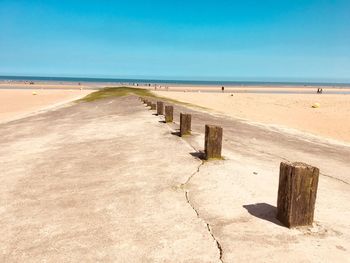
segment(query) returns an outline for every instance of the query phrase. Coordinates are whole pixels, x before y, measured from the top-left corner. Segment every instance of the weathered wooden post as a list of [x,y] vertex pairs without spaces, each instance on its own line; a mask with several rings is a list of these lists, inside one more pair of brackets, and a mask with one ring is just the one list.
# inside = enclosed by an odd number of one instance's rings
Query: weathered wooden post
[[163,115],[164,113],[164,106],[163,102],[159,101],[157,101],[157,115]]
[[217,126],[209,125],[205,125],[205,158],[206,160],[214,158],[220,159],[221,157],[222,144],[223,130],[221,127]]
[[156,110],[156,104],[155,103],[151,103],[151,108],[149,109],[153,110]]
[[173,122],[173,106],[165,106],[165,122]]
[[312,225],[313,221],[319,174],[319,169],[301,162],[289,163],[282,162],[280,165],[279,186],[278,190],[277,211],[277,219],[286,226],[290,228],[298,226],[303,226]]
[[186,114],[180,113],[180,136],[189,135],[191,134],[191,114]]

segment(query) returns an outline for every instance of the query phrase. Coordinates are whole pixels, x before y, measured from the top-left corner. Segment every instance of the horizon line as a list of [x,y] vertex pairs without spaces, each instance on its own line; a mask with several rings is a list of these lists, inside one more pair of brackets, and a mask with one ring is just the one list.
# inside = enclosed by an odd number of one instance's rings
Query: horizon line
[[237,78],[236,80],[230,79],[226,77],[209,78],[205,79],[206,78],[195,77],[191,78],[185,77],[180,78],[174,77],[169,77],[133,76],[123,77],[101,76],[81,76],[75,75],[64,76],[64,73],[60,76],[45,75],[41,76],[28,74],[28,75],[3,74],[5,75],[0,74],[0,79],[5,80],[8,78],[8,80],[25,80],[26,77],[29,80],[55,80],[55,79],[64,81],[64,79],[72,80],[97,80],[112,81],[116,82],[121,81],[131,81],[137,83],[142,82],[146,82],[155,83],[158,81],[164,83],[175,83],[180,82],[184,83],[193,82],[221,83],[267,83],[274,84],[272,83],[281,84],[331,84],[350,85],[350,80],[346,79],[342,80],[320,79],[310,80],[300,78],[286,77],[279,77],[271,78],[273,77]]

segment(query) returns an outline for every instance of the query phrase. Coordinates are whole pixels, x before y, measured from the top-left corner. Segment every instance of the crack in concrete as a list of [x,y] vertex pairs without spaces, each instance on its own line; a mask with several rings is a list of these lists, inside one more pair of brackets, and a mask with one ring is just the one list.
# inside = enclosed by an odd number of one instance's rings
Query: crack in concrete
[[[186,200],[189,205],[196,214],[198,219],[200,219],[206,226],[208,231],[212,238],[215,242],[218,250],[219,250],[219,261],[223,263],[222,256],[223,258],[223,250],[220,243],[219,242],[214,235],[211,228],[210,224],[206,222],[203,218],[201,218],[198,211],[191,202],[189,196],[189,192],[188,190],[184,190]],[[196,171],[190,175],[190,176],[185,183],[181,184],[181,188],[184,189],[185,187],[190,181],[193,177],[195,175],[200,172],[200,168],[204,163],[205,162],[200,162],[202,163],[198,166]]]
[[210,225],[207,223],[206,223],[208,231],[216,243],[217,247],[219,251],[219,258],[220,262],[224,263],[223,262],[223,258],[222,260],[223,254],[223,250],[220,243],[219,242],[215,237],[213,233],[212,232]]
[[334,177],[320,172],[320,175],[330,178],[337,181],[341,182],[345,184],[350,185],[347,181]]
[[[185,189],[188,184],[194,176],[198,173],[199,173],[201,166],[204,165],[204,161],[202,159],[201,162],[198,166],[195,172],[194,172],[187,178],[186,182],[181,184],[180,188],[184,190],[186,201],[192,209],[196,214],[197,218],[199,219],[205,224],[210,235],[215,242],[218,250],[219,252],[219,261],[223,263],[224,263],[223,258],[222,260],[223,255],[223,251],[222,247],[220,243],[216,238],[213,233],[209,223],[208,223],[202,218],[200,216],[198,211],[191,202],[189,196],[189,191]],[[194,151],[200,153],[200,151],[196,149],[196,148],[190,141],[186,140],[184,140]],[[171,130],[171,129],[168,125],[168,129]]]
[[195,172],[191,174],[188,178],[185,183],[181,184],[181,188],[185,187],[193,177],[193,176],[199,172],[200,171],[200,167],[204,164],[203,160],[198,166]]

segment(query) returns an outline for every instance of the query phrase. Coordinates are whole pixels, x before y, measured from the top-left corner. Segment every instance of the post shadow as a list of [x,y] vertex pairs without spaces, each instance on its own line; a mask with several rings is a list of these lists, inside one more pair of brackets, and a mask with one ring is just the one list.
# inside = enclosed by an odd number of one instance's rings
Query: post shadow
[[180,137],[180,129],[176,129],[176,131],[175,132],[171,132],[172,135]]
[[200,151],[196,152],[191,152],[190,155],[201,160],[205,160],[205,158],[206,156],[204,151]]
[[263,220],[265,220],[273,223],[277,225],[285,227],[277,218],[276,220],[277,211],[277,207],[271,205],[266,203],[257,203],[255,204],[243,205],[244,208],[252,215]]

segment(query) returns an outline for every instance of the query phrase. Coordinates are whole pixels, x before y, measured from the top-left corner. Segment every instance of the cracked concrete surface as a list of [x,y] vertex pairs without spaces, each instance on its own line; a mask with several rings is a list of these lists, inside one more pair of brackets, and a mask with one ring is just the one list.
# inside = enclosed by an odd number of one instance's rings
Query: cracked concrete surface
[[[41,114],[6,124],[0,125],[0,188],[1,262],[82,262],[314,262],[347,262],[350,257],[350,193],[349,188],[350,148],[343,146],[335,145],[269,129],[237,120],[175,105],[175,121],[180,110],[192,113],[193,136],[182,138],[172,135],[179,126],[175,124],[164,124],[133,97],[102,100],[88,104],[84,103]],[[279,164],[281,160],[304,161],[319,167],[326,176],[321,175],[316,206],[314,227],[289,230],[284,227],[275,219]],[[224,160],[204,162],[196,158],[198,151],[203,149],[203,132],[205,123],[222,125],[224,129]]]
[[186,202],[183,191],[177,187],[188,180],[189,175],[195,172],[200,162],[190,155],[191,148],[179,138],[172,136],[164,125],[133,97],[123,99],[105,100],[88,104],[84,103],[41,114],[0,126],[0,154],[1,158],[0,175],[1,210],[0,214],[1,240],[0,262],[184,262],[219,262],[219,253],[215,243],[205,225]]
[[[224,127],[223,153],[225,160],[206,162],[202,165],[198,173],[192,177],[187,186],[192,204],[198,214],[210,227],[212,233],[222,248],[222,262],[349,262],[350,254],[350,190],[349,186],[350,156],[350,147],[336,145],[300,134],[284,133],[212,113],[201,110],[195,110],[176,105],[175,115],[177,124],[179,112],[192,113],[192,136],[184,138],[195,149],[204,150],[204,124],[216,124]],[[304,161],[321,168],[321,172],[316,203],[315,218],[314,226],[295,229],[290,230],[282,226],[279,221],[275,220],[279,170],[279,163],[284,160],[295,161]],[[175,130],[177,125],[172,125]]]

